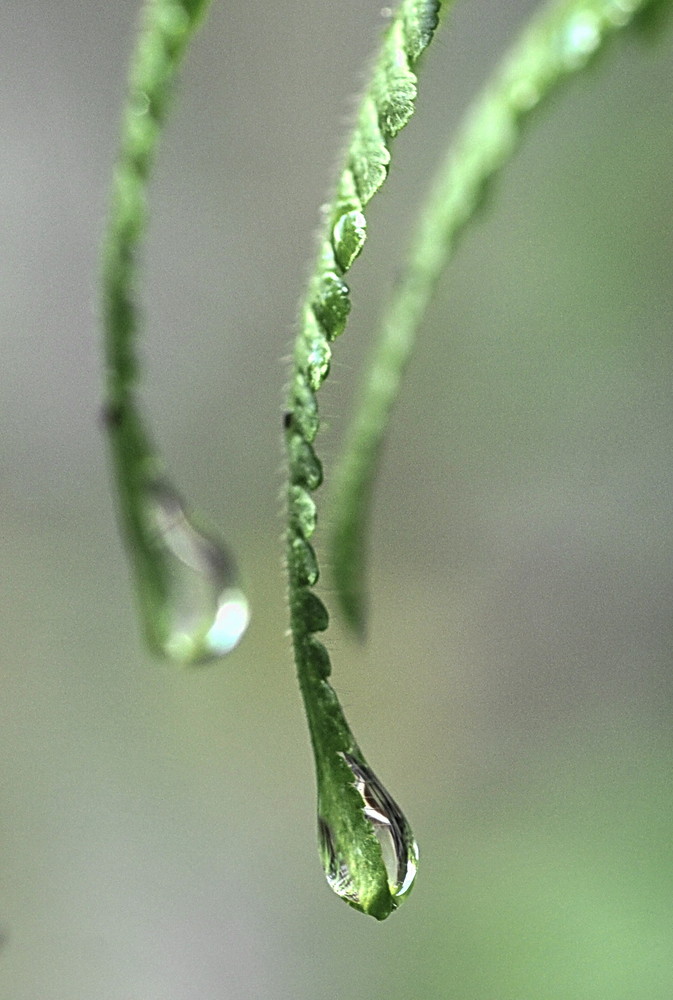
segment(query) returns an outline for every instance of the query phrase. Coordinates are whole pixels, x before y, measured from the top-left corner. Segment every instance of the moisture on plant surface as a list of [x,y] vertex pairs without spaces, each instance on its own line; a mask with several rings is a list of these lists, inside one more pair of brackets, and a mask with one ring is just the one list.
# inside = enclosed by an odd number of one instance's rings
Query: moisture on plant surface
[[[364,816],[369,822],[378,841],[382,860],[387,875],[391,909],[396,908],[406,897],[413,886],[418,866],[419,852],[411,830],[403,814],[371,769],[351,755],[343,753],[343,758],[353,773],[353,783],[361,797]],[[348,856],[350,852],[342,850],[334,832],[325,818],[319,815],[318,822],[321,852],[327,880],[333,890],[340,896],[357,908],[364,908],[365,903],[357,875],[353,872]]]
[[187,518],[177,495],[166,482],[156,481],[148,491],[147,508],[151,543],[161,554],[167,566],[167,590],[164,607],[165,625],[164,651],[170,658],[187,663],[197,663],[215,659],[233,650],[243,636],[249,621],[248,601],[239,586],[231,556],[219,542],[196,530]]

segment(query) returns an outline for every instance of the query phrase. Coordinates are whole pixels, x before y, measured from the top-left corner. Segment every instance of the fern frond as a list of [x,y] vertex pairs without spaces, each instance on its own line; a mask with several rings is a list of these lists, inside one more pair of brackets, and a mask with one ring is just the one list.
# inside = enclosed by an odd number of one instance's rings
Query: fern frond
[[536,13],[468,115],[436,177],[423,208],[405,268],[388,303],[374,355],[334,478],[330,550],[337,597],[347,621],[359,634],[364,630],[366,540],[372,493],[382,443],[417,332],[440,277],[456,247],[458,237],[479,206],[489,182],[508,161],[521,141],[524,123],[561,82],[586,67],[610,36],[632,23],[637,14],[658,0],[559,0]]
[[361,251],[366,237],[365,207],[386,178],[390,163],[390,142],[413,114],[417,88],[415,65],[433,36],[438,20],[440,0],[403,0],[386,32],[369,85],[363,97],[333,201],[326,214],[326,230],[320,242],[317,262],[300,315],[286,421],[286,436],[289,471],[287,549],[291,630],[296,664],[316,761],[321,848],[327,876],[334,890],[356,908],[383,920],[409,892],[416,871],[417,849],[405,818],[363,759],[328,679],[331,667],[328,651],[315,635],[328,627],[328,611],[311,588],[318,582],[319,568],[311,540],[316,527],[316,506],[313,494],[322,481],[322,468],[313,446],[320,426],[317,393],[329,372],[333,340],[345,329],[350,307],[350,292],[343,278]]
[[149,646],[155,651],[183,663],[202,662],[222,655],[238,643],[248,623],[247,602],[238,585],[232,557],[210,534],[197,530],[186,516],[182,502],[166,480],[162,461],[151,441],[134,395],[138,381],[137,339],[141,321],[136,301],[139,250],[146,228],[148,182],[165,115],[171,98],[174,80],[189,41],[208,8],[210,0],[148,0],[132,64],[127,105],[103,251],[102,308],[106,362],[106,398],[104,416],[110,444],[120,520],[135,574],[141,610]]

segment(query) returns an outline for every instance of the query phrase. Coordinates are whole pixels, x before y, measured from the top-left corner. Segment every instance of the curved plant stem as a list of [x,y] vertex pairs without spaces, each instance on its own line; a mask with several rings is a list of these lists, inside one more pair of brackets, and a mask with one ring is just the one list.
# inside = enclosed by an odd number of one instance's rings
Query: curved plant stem
[[247,623],[247,604],[237,585],[232,559],[213,538],[196,530],[186,517],[180,500],[165,479],[161,460],[152,444],[134,395],[138,379],[136,344],[140,321],[135,299],[139,248],[146,229],[147,188],[154,156],[178,68],[193,33],[209,7],[209,0],[148,0],[130,74],[129,93],[103,251],[102,302],[106,365],[105,422],[109,437],[121,524],[135,572],[139,599],[148,641],[153,650],[182,662],[204,661],[220,655],[235,646]]
[[332,514],[331,556],[338,599],[348,622],[357,632],[363,632],[365,619],[364,574],[367,529],[374,478],[389,418],[417,332],[441,274],[456,247],[458,235],[477,210],[490,180],[511,157],[521,138],[522,127],[528,117],[564,78],[583,69],[609,36],[630,23],[653,0],[557,0],[534,17],[472,109],[438,173],[422,210],[405,269],[385,312],[374,357],[335,477]]
[[380,919],[385,918],[409,892],[416,871],[417,849],[404,816],[367,765],[350,730],[329,680],[330,662],[326,648],[314,636],[328,625],[328,611],[312,590],[320,573],[311,540],[316,524],[316,507],[312,494],[322,482],[322,468],[313,446],[320,425],[316,394],[329,371],[332,342],[344,329],[350,308],[350,294],[343,278],[362,249],[366,234],[365,206],[384,182],[390,162],[389,142],[412,116],[416,94],[415,64],[431,39],[438,21],[439,0],[403,0],[388,27],[360,108],[334,198],[325,215],[325,232],[320,241],[317,262],[300,315],[286,420],[286,439],[289,467],[287,553],[291,631],[299,681],[306,710],[317,769],[319,826],[323,859],[328,880],[336,892],[355,907]]

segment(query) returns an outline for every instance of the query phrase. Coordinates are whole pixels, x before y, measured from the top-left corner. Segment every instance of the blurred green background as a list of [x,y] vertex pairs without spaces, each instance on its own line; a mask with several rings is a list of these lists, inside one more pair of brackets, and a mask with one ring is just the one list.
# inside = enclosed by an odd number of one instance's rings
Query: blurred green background
[[[370,638],[363,649],[333,627],[334,683],[368,759],[408,814],[422,848],[418,883],[408,904],[383,925],[351,911],[328,890],[316,855],[313,766],[287,639],[281,559],[281,411],[285,364],[317,225],[354,101],[382,24],[379,5],[361,0],[289,0],[265,6],[219,1],[189,57],[157,167],[143,298],[147,314],[145,402],[179,489],[235,543],[254,607],[247,640],[221,665],[187,673],[153,662],[141,645],[126,563],[117,534],[98,412],[101,384],[96,295],[97,257],[137,6],[134,0],[26,4],[2,0],[0,303],[2,345],[0,519],[0,997],[4,1000],[219,1000],[386,997],[390,1000],[670,1000],[673,995],[673,512],[673,365],[672,19],[656,40],[630,33],[541,113],[441,285],[396,411],[380,480],[372,539]],[[394,280],[421,193],[462,111],[534,5],[473,1],[459,6],[427,55],[417,116],[397,142],[390,184],[370,208],[370,242],[352,274],[355,311],[322,396],[327,483],[381,305]]]

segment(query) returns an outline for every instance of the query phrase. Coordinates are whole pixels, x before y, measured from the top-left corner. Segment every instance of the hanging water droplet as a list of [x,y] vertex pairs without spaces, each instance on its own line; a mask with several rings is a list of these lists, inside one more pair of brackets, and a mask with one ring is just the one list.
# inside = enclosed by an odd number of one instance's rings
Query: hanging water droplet
[[[352,840],[353,822],[339,823],[340,814],[332,826],[322,814],[318,816],[319,844],[323,865],[328,883],[335,893],[355,907],[380,919],[384,919],[401,904],[413,885],[417,872],[419,852],[411,830],[402,812],[372,771],[348,753],[340,754],[353,774],[355,788],[360,795],[364,806],[363,812],[378,843],[380,857],[373,857],[367,843],[354,844]],[[340,843],[339,836],[350,839]]]
[[338,852],[331,829],[325,820],[319,816],[318,823],[319,846],[327,881],[334,892],[339,896],[357,906],[361,903],[360,894],[345,858]]
[[344,753],[343,757],[353,772],[355,779],[355,785],[363,800],[365,815],[371,822],[380,845],[384,864],[387,872],[391,895],[398,899],[408,893],[416,877],[419,856],[418,847],[404,815],[370,768],[359,762],[352,756]]
[[166,596],[159,642],[166,656],[183,663],[198,663],[217,658],[231,651],[241,639],[249,622],[248,602],[238,584],[233,561],[224,548],[210,537],[196,530],[185,515],[180,499],[171,487],[163,481],[156,481],[148,489],[146,512],[152,545],[157,551],[165,577]]
[[595,15],[589,11],[580,11],[567,24],[562,39],[562,56],[567,69],[575,69],[583,65],[600,44],[600,25]]

